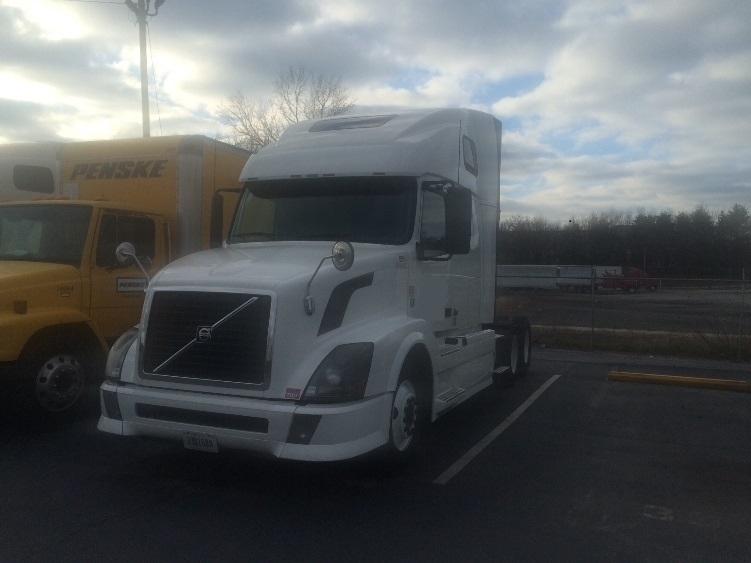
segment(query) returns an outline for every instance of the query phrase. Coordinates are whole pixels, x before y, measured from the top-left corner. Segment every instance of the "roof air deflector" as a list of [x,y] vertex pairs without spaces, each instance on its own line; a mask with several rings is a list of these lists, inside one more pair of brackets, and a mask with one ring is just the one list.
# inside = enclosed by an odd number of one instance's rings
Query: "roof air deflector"
[[319,132],[361,128],[375,128],[383,125],[395,117],[397,115],[383,115],[381,116],[353,117],[334,119],[328,119],[316,122],[309,130],[309,132]]

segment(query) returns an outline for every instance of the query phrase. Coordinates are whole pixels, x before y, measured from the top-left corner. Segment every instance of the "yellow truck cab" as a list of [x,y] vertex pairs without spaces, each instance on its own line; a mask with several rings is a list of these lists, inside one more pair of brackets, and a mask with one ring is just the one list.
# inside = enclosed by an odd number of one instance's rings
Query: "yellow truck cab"
[[[224,238],[237,200],[238,178],[249,153],[206,137],[187,136],[61,144],[47,174],[42,161],[31,165],[26,157],[16,169],[12,157],[1,161],[6,176],[16,182],[0,183],[0,228],[0,376],[5,390],[13,389],[13,399],[41,413],[64,413],[78,406],[88,380],[100,377],[109,346],[139,320],[147,280],[138,265],[117,260],[115,250],[123,242],[131,243],[150,277],[173,259],[193,251],[219,245]],[[24,188],[47,199],[22,199]]]

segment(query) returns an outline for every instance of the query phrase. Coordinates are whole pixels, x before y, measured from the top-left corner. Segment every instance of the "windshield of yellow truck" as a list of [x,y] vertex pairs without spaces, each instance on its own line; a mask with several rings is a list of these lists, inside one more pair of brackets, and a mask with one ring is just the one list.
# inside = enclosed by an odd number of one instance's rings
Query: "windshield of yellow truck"
[[69,205],[12,205],[0,208],[0,260],[47,262],[80,266],[92,211],[89,206]]

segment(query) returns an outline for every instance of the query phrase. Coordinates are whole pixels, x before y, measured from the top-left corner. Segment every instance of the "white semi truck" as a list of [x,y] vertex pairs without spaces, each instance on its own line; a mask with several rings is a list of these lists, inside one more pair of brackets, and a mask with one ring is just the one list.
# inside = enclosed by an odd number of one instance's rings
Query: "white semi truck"
[[185,447],[202,450],[247,449],[289,459],[321,461],[351,458],[380,448],[402,458],[414,451],[423,426],[490,385],[500,373],[521,374],[530,363],[530,325],[523,319],[498,320],[495,315],[496,231],[498,222],[501,123],[491,115],[471,110],[447,109],[388,115],[328,118],[294,125],[274,144],[251,156],[240,177],[245,189],[224,247],[190,255],[170,264],[149,282],[141,323],[113,345],[101,391],[102,414],[97,427],[102,431],[125,436],[149,436],[182,442]]

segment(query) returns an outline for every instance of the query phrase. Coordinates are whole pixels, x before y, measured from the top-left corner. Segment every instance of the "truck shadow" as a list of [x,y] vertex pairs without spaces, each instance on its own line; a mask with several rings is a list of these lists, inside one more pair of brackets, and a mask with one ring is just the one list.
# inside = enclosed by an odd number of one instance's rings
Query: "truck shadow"
[[67,431],[73,426],[86,421],[95,421],[100,413],[98,386],[93,384],[88,386],[80,403],[73,412],[47,415],[31,410],[26,406],[17,401],[12,393],[0,394],[0,440],[17,437],[41,435]]
[[128,467],[129,478],[151,479],[203,490],[226,489],[272,497],[294,494],[306,497],[326,497],[330,495],[369,495],[388,490],[389,494],[419,486],[432,487],[432,481],[447,467],[498,423],[526,391],[525,385],[510,385],[515,388],[502,387],[490,390],[473,397],[428,428],[419,449],[414,457],[406,463],[392,463],[378,451],[350,461],[317,463],[278,460],[237,451],[223,451],[219,455],[183,450],[179,445],[147,440],[136,440],[130,444],[140,450],[145,442],[159,446],[160,450]]

